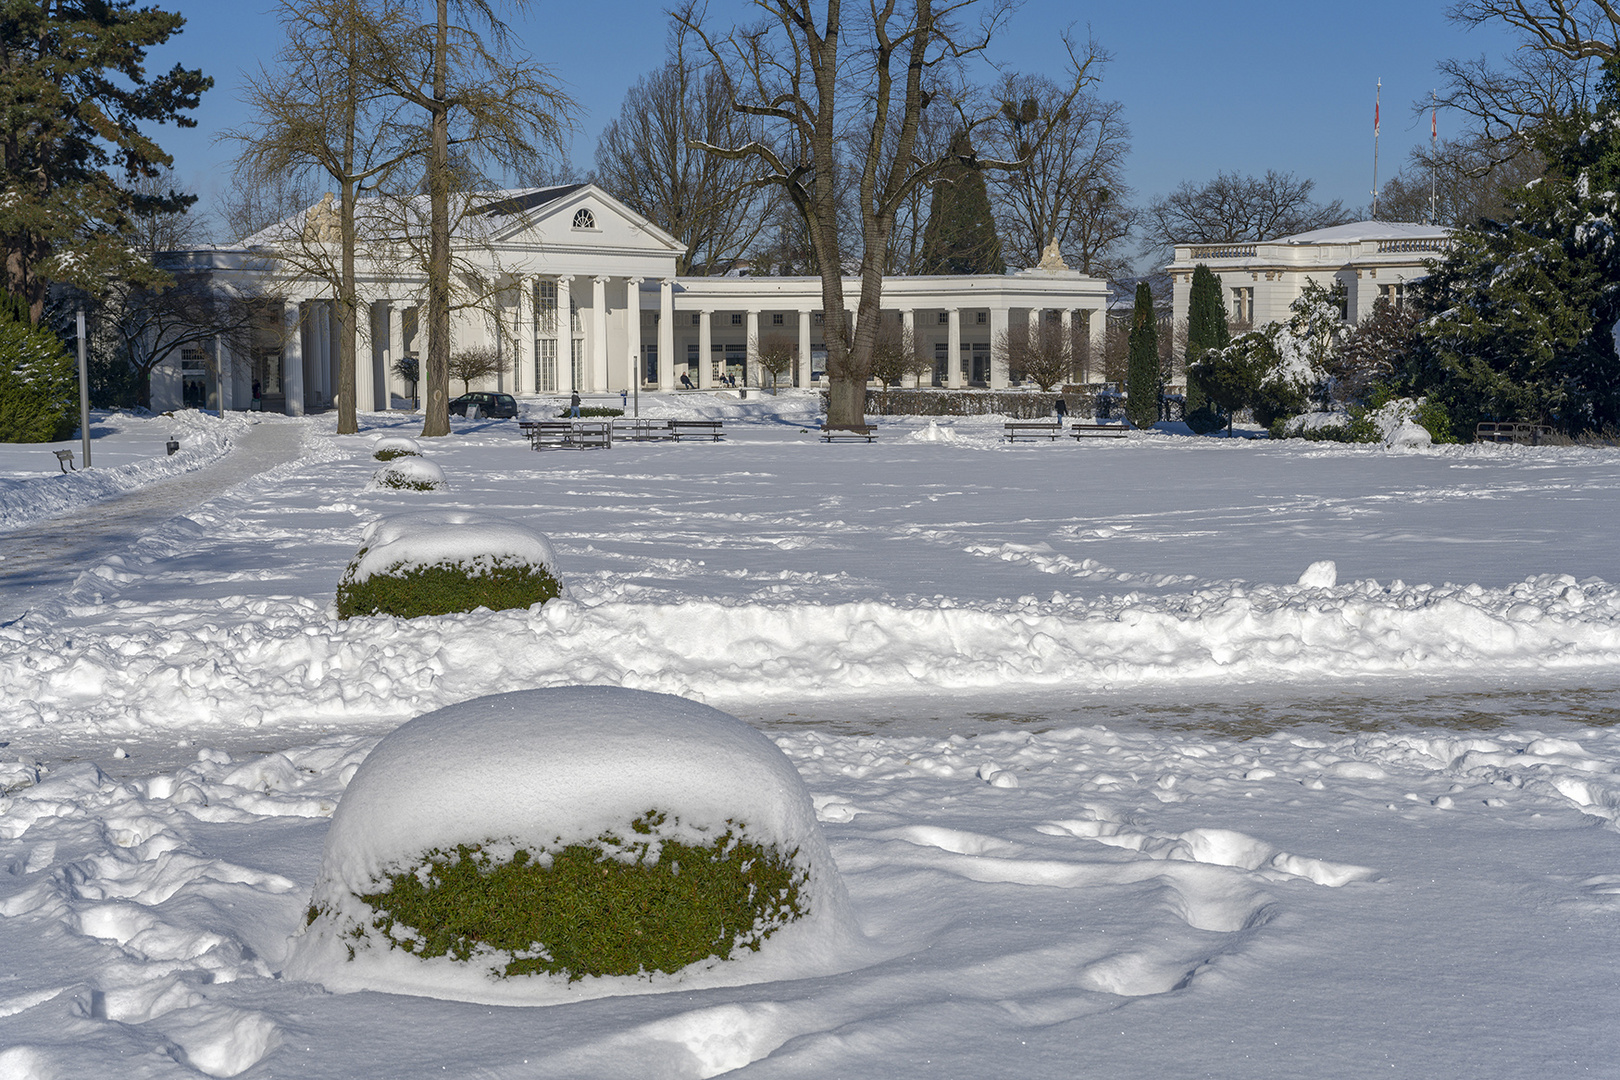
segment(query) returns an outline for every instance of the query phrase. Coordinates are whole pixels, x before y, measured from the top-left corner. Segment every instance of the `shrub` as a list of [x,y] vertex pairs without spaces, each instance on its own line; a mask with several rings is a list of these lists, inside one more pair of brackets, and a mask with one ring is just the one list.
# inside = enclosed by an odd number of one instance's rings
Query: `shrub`
[[1229,425],[1228,417],[1222,414],[1205,401],[1185,417],[1185,421],[1190,430],[1197,435],[1205,435]]
[[25,321],[0,321],[0,442],[50,442],[70,438],[76,427],[77,381],[75,363],[59,341],[48,329],[32,327]]
[[523,848],[493,856],[488,848],[512,845],[458,845],[453,852],[429,851],[418,864],[389,875],[387,889],[358,897],[379,914],[371,925],[400,948],[424,958],[446,956],[466,962],[486,948],[511,956],[493,972],[502,977],[543,973],[566,976],[571,983],[587,976],[672,973],[707,958],[726,959],[737,949],[755,951],[777,929],[805,914],[801,891],[806,876],[790,854],[746,839],[747,827],[737,823],[707,844],[691,844],[660,834],[670,815],[651,810],[630,823],[631,842],[606,832],[594,840],[536,852]]
[[414,439],[403,436],[381,436],[373,442],[373,457],[380,461],[388,461],[407,456],[420,456],[420,447]]
[[374,451],[373,459],[386,462],[402,457],[420,457],[419,451],[394,448],[387,448]]
[[471,611],[482,606],[491,610],[524,609],[560,596],[561,587],[548,541],[530,530],[496,519],[473,514],[453,513],[446,515],[405,516],[381,520],[368,528],[366,539],[346,569],[335,594],[339,619],[378,614],[406,618]]
[[420,491],[448,490],[448,484],[440,467],[414,454],[408,453],[391,459],[386,466],[373,475],[372,484],[375,488]]
[[[624,414],[623,409],[597,406],[582,406],[580,410],[580,417],[596,417],[603,418],[622,417]],[[561,419],[568,419],[572,418],[571,408],[565,407],[556,415]]]

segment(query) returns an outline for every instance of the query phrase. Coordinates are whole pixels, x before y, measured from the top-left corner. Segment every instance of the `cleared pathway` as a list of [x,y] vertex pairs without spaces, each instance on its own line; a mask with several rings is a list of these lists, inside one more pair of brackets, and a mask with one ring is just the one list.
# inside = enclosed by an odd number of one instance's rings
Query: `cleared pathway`
[[299,457],[303,424],[258,423],[243,434],[224,457],[200,469],[159,481],[121,496],[110,498],[0,535],[0,626],[13,621],[37,605],[68,590],[79,575],[112,555],[126,550],[165,521],[210,501],[258,474]]

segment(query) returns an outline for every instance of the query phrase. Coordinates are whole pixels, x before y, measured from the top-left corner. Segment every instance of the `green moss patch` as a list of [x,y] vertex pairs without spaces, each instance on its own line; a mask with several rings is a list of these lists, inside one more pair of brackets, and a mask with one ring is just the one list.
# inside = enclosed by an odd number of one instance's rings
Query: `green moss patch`
[[745,826],[732,822],[714,841],[699,845],[654,836],[667,815],[651,810],[631,824],[634,838],[628,842],[611,833],[549,851],[516,850],[507,858],[493,858],[482,845],[458,845],[454,851],[427,851],[420,864],[388,878],[388,888],[359,898],[377,914],[371,925],[395,947],[425,958],[448,956],[463,963],[493,950],[508,957],[491,969],[499,978],[545,973],[575,981],[588,976],[669,974],[708,958],[726,959],[738,950],[756,951],[776,929],[806,915],[802,892],[807,872],[795,862],[798,851],[784,852],[747,840]]
[[369,549],[361,548],[339,584],[336,597],[339,620],[358,616],[383,615],[406,618],[466,612],[482,607],[493,610],[522,609],[556,598],[562,590],[559,581],[543,568],[527,562],[508,561],[497,558],[483,559],[471,566],[458,561],[399,568],[355,582],[353,572]]

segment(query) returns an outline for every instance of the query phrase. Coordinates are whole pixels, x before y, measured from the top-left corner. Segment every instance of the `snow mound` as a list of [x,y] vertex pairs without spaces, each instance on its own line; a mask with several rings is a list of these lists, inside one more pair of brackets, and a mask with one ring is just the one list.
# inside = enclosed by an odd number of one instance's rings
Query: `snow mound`
[[406,436],[386,435],[374,439],[372,445],[373,454],[382,454],[390,452],[407,455],[421,455],[421,449],[419,443],[414,439]]
[[548,540],[537,532],[493,516],[464,511],[434,511],[417,514],[393,515],[370,523],[363,532],[361,552],[345,578],[357,584],[379,574],[394,575],[444,563],[522,565],[542,568],[554,578],[559,578],[555,554]]
[[1404,419],[1386,435],[1385,445],[1392,448],[1427,446],[1432,445],[1433,441],[1431,434],[1424,428],[1411,419]]
[[418,457],[407,456],[391,460],[386,467],[377,471],[368,485],[366,490],[403,489],[448,490],[449,486],[443,472],[438,465]]
[[942,427],[935,421],[931,419],[925,427],[909,434],[907,438],[912,441],[921,442],[957,442],[958,438],[955,429],[950,427]]
[[1299,578],[1297,584],[1302,587],[1333,589],[1337,583],[1336,563],[1331,560],[1321,560],[1311,563]]
[[[474,699],[413,719],[382,740],[356,772],[332,820],[311,902],[318,915],[294,941],[288,976],[319,982],[337,992],[373,990],[483,1002],[544,1004],[610,995],[731,985],[826,974],[852,968],[860,934],[805,785],[789,760],[770,740],[739,720],[712,708],[672,696],[607,687],[569,687],[515,692]],[[666,812],[688,843],[741,825],[749,840],[788,853],[805,872],[805,917],[777,929],[754,953],[694,964],[671,975],[587,977],[571,983],[559,975],[492,976],[484,964],[420,958],[396,947],[370,927],[376,913],[358,897],[385,890],[390,877],[419,864],[427,851],[490,843],[544,853],[620,831],[651,808]]]

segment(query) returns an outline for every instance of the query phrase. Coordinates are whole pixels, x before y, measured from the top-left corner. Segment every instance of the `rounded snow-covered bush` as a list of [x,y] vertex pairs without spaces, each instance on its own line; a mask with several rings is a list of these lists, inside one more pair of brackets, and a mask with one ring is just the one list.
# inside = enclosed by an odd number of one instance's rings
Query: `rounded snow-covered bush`
[[560,596],[561,588],[554,555],[546,537],[506,520],[470,512],[443,511],[393,516],[369,524],[364,531],[361,546],[340,581],[335,595],[339,619],[381,614],[403,618],[471,611],[480,607],[496,610],[528,607]]
[[391,460],[373,476],[370,486],[377,489],[394,489],[423,491],[448,490],[448,484],[443,472],[437,465],[418,456],[403,456]]
[[373,456],[376,460],[389,461],[402,457],[421,455],[420,445],[414,439],[404,436],[381,436],[373,441]]
[[859,935],[807,791],[792,764],[768,738],[726,713],[673,696],[607,687],[573,687],[515,692],[467,701],[412,720],[382,740],[356,772],[333,817],[305,927],[295,943],[289,973],[341,991],[368,989],[483,1001],[539,1001],[796,977],[847,969]]

